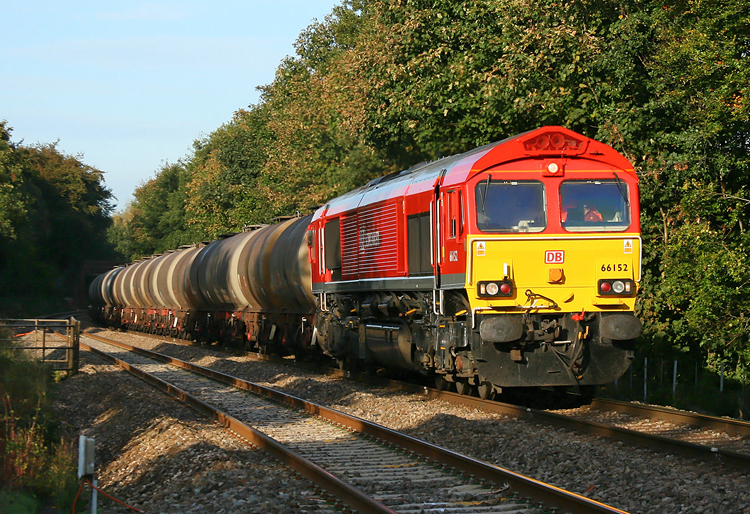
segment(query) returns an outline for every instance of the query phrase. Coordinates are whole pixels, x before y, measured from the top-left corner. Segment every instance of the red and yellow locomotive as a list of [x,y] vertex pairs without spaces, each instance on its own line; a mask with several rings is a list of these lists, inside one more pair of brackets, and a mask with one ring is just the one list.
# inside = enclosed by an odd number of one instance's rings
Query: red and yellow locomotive
[[327,354],[352,365],[373,363],[435,375],[439,387],[454,383],[459,392],[468,393],[474,386],[484,398],[503,388],[554,386],[581,388],[612,382],[627,370],[633,355],[633,341],[640,333],[640,321],[632,314],[640,276],[641,246],[637,177],[631,164],[611,147],[561,127],[548,126],[467,152],[376,179],[362,187],[328,202],[313,215],[307,234],[316,309],[316,340]]
[[545,127],[473,150],[389,175],[328,202],[311,217],[295,218],[216,241],[152,257],[100,275],[90,286],[93,315],[116,326],[205,341],[218,341],[284,353],[306,351],[314,344],[343,364],[354,366],[380,365],[434,375],[440,388],[454,382],[458,392],[467,393],[474,388],[485,398],[504,388],[556,387],[580,389],[611,382],[627,371],[641,323],[632,315],[640,276],[641,247],[637,177],[629,162],[609,146],[560,127]]

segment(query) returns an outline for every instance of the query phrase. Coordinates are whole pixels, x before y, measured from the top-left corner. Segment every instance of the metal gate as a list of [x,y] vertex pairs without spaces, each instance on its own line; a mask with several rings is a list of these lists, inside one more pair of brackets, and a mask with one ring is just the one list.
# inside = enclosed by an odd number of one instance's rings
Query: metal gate
[[55,370],[77,373],[79,364],[79,350],[80,322],[73,317],[66,319],[0,319],[0,351],[19,351],[26,352],[29,357],[50,365]]

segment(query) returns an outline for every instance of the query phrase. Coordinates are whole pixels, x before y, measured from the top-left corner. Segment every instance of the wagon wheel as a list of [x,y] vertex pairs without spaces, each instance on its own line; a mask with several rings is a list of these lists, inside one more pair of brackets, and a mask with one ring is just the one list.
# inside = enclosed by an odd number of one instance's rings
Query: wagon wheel
[[448,381],[444,378],[444,376],[440,374],[436,374],[434,378],[435,380],[435,388],[440,391],[443,391],[448,389],[450,385]]
[[455,383],[456,388],[458,395],[470,395],[472,387],[466,379],[457,379]]
[[478,396],[484,400],[490,400],[494,399],[495,395],[494,387],[491,383],[487,381],[482,381],[477,387]]

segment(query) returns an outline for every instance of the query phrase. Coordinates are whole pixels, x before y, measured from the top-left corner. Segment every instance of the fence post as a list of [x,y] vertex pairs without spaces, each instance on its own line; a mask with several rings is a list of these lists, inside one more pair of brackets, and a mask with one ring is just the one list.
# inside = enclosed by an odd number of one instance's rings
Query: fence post
[[632,362],[631,360],[631,365],[629,369],[630,387],[631,395],[633,391],[633,370],[635,362],[634,359]]
[[676,396],[677,373],[677,364],[678,366],[677,360],[674,361],[673,380],[673,398],[677,397]]
[[695,364],[695,389],[699,388],[698,387],[698,361],[696,361]]
[[664,374],[663,370],[664,366],[664,359],[662,358],[660,363],[659,382],[659,386],[660,388],[663,387],[663,382]]
[[723,392],[724,388],[724,374],[725,364],[723,363],[721,363],[720,372],[720,392]]
[[644,394],[643,399],[644,397],[644,404],[647,400],[647,388],[648,366],[648,359],[646,356],[644,359]]
[[71,318],[71,321],[74,321],[75,327],[75,336],[73,352],[74,357],[73,368],[72,374],[77,374],[79,370],[80,362],[80,353],[79,355],[80,341],[81,323],[79,320],[75,320],[75,318]]

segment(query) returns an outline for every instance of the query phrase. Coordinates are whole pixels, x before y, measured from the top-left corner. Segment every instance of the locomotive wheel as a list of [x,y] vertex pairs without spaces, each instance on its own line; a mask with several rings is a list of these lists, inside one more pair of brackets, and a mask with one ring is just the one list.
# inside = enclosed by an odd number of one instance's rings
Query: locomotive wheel
[[485,381],[480,383],[477,387],[478,396],[484,400],[490,400],[494,399],[495,395],[494,386],[489,382]]
[[457,379],[455,383],[456,388],[458,395],[470,395],[472,387],[465,379]]

